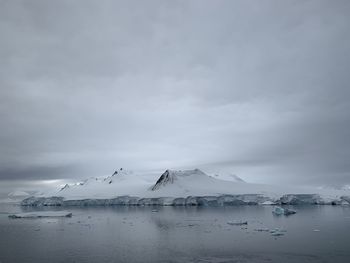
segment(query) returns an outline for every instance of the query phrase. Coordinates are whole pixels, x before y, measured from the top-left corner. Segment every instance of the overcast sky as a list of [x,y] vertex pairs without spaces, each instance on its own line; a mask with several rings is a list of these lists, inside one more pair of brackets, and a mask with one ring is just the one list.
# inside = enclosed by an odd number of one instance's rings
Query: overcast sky
[[350,1],[301,1],[230,1],[103,1],[37,1],[0,0],[0,182],[10,182],[81,178],[112,173],[118,166],[140,171],[193,168],[197,167],[209,172],[217,171],[234,173],[251,182],[284,182],[302,184],[350,183]]

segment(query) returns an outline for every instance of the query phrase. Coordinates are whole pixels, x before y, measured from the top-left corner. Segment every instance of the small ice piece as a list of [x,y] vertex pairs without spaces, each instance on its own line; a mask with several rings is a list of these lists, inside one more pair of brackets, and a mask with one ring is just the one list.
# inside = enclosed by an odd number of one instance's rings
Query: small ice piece
[[279,232],[275,232],[270,234],[273,236],[282,236],[285,234],[280,232]]
[[296,214],[296,211],[295,210],[286,208],[285,210],[284,208],[284,215],[285,215],[289,216],[288,215]]
[[158,212],[158,210],[156,209],[154,209],[150,212]]
[[313,232],[320,232],[320,230],[318,229],[314,229]]
[[246,221],[228,221],[227,224],[232,225],[239,226],[244,225],[248,225],[248,222]]
[[271,230],[270,231],[271,235],[274,236],[283,236],[286,231],[287,233],[287,231],[282,229],[276,228]]
[[72,213],[67,211],[39,211],[35,212],[31,212],[14,214],[9,215],[9,218],[37,218],[56,217],[72,217]]
[[276,205],[276,203],[268,200],[269,201],[264,201],[264,202],[260,204],[262,205]]
[[263,232],[268,232],[271,230],[268,228],[257,228],[259,229],[254,229],[254,231]]

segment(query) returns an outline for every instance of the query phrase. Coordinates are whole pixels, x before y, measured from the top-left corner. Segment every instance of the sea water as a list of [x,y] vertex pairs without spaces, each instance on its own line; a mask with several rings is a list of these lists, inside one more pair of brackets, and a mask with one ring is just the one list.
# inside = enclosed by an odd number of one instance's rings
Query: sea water
[[[47,207],[39,209],[8,205],[0,205],[0,263],[26,262],[30,263],[53,262],[210,262],[350,262],[350,206],[299,206],[291,207],[298,213],[288,216],[277,216],[272,213],[273,206],[197,207],[128,207],[124,206],[106,207],[70,207],[60,208]],[[12,213],[41,210],[61,210],[70,210],[74,215],[69,218],[12,219],[7,216]],[[228,223],[246,221],[247,225],[233,225]]]

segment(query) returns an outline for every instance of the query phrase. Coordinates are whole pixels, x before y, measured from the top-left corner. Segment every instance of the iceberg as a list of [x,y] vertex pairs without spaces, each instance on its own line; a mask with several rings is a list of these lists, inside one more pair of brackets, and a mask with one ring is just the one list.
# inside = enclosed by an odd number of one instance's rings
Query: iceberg
[[239,226],[244,225],[248,225],[248,222],[246,221],[228,221],[227,224],[232,225]]
[[278,215],[284,215],[289,216],[287,215],[295,214],[296,212],[296,211],[291,209],[279,207],[280,206],[276,206],[272,212],[273,214]]
[[284,209],[280,207],[275,207],[273,211],[272,212],[276,215],[280,215],[284,214]]

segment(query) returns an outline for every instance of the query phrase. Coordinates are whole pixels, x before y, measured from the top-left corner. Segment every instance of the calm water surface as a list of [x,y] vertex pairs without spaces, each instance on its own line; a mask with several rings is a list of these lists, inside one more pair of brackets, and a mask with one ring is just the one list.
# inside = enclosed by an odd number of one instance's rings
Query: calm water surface
[[[51,262],[189,262],[342,262],[350,262],[350,207],[316,206],[295,207],[298,213],[288,217],[275,217],[271,212],[273,207],[248,206],[207,208],[191,207],[105,207],[64,208],[74,213],[72,218],[13,219],[8,218],[8,213],[24,211],[20,206],[0,205],[0,263],[26,262],[30,263]],[[286,230],[283,236],[276,237],[267,232],[255,230],[264,228],[278,228]],[[248,220],[248,226],[233,226],[226,223],[235,220]],[[54,210],[52,207],[45,210]]]

